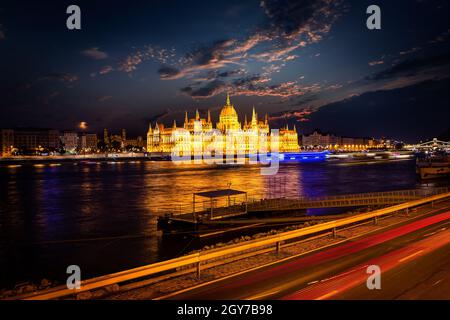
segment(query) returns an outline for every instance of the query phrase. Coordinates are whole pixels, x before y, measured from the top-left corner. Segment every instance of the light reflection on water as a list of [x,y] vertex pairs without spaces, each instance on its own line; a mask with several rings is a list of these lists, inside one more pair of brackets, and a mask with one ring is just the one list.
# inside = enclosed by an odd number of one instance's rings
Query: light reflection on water
[[[23,165],[19,167],[0,167],[0,255],[1,269],[0,288],[25,280],[41,279],[45,277],[63,279],[68,264],[79,264],[86,276],[100,275],[142,265],[179,254],[188,241],[176,244],[164,242],[159,237],[135,237],[141,235],[148,235],[152,229],[151,220],[152,215],[162,213],[157,208],[172,208],[174,204],[191,204],[192,193],[226,187],[231,183],[232,188],[247,191],[250,198],[261,198],[269,195],[300,196],[320,196],[413,188],[422,186],[416,180],[413,161],[389,162],[374,165],[342,166],[330,163],[286,164],[281,166],[276,177],[279,181],[277,191],[268,181],[274,177],[260,175],[260,168],[256,166],[225,168],[216,168],[203,165],[176,165],[170,162],[142,162],[128,163],[64,163],[59,166],[44,166]],[[92,241],[96,238],[120,236],[125,238]],[[86,242],[70,242],[77,239],[92,239]]]

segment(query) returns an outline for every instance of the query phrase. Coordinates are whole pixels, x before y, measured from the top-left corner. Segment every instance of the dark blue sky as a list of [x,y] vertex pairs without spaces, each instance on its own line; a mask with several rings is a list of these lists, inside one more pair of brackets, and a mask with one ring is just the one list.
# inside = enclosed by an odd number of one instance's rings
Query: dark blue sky
[[[150,120],[171,123],[173,118],[182,121],[184,110],[211,109],[215,119],[228,91],[241,116],[255,104],[260,115],[268,111],[275,126],[287,121],[298,126],[299,131],[315,128],[355,135],[389,135],[412,140],[447,130],[446,123],[432,127],[421,126],[407,132],[383,128],[382,120],[371,132],[345,129],[362,119],[352,117],[348,122],[340,121],[341,127],[332,126],[319,115],[324,110],[358,98],[358,113],[370,107],[375,96],[364,93],[377,92],[377,104],[401,89],[413,86],[419,96],[422,83],[441,83],[450,73],[450,4],[446,1],[431,0],[367,1],[298,0],[198,1],[19,1],[2,1],[0,14],[0,127],[37,126],[73,129],[81,121],[86,121],[91,131],[100,131],[104,126],[115,130],[124,127],[134,134],[143,134]],[[408,101],[399,100],[402,118],[393,121],[420,121],[420,112],[431,112],[433,101],[427,106],[422,98],[408,110]],[[69,31],[66,27],[66,6],[78,3],[82,13],[82,31]],[[366,28],[366,7],[371,4],[380,5],[382,13],[382,30],[371,31]],[[438,94],[435,99],[440,106],[435,116],[448,119],[450,115],[444,108],[450,105],[447,95]],[[338,107],[336,116],[348,117],[344,110],[340,116]]]

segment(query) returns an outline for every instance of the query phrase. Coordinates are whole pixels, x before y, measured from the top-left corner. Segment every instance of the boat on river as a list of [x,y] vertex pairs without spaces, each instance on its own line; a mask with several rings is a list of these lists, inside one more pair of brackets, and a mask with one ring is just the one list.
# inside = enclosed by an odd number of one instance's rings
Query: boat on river
[[450,177],[450,155],[444,151],[435,151],[437,152],[427,153],[422,155],[417,158],[416,163],[416,171],[420,178],[420,179],[425,180],[441,178]]

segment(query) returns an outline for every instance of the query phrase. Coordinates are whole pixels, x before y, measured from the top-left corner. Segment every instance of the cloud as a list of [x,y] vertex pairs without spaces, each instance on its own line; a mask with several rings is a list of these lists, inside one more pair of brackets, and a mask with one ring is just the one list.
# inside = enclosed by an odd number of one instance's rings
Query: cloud
[[412,77],[422,73],[430,70],[437,71],[436,68],[440,68],[446,66],[450,66],[450,52],[442,55],[423,58],[411,59],[403,61],[379,72],[371,75],[365,78],[367,80],[375,81],[391,79],[401,77]]
[[306,109],[302,110],[293,110],[285,111],[274,113],[269,116],[269,121],[286,120],[294,120],[297,122],[304,122],[309,121],[308,117],[313,111],[309,109]]
[[175,49],[167,49],[148,45],[150,46],[145,46],[141,49],[137,49],[132,53],[120,61],[118,66],[118,70],[127,73],[131,73],[137,70],[138,65],[145,61],[154,60],[162,64],[171,64],[175,63]]
[[[292,52],[310,44],[321,40],[323,35],[329,32],[331,25],[337,18],[336,10],[338,1],[324,0],[309,0],[301,2],[293,0],[286,0],[282,1],[262,1],[261,6],[267,15],[268,21],[257,30],[242,40],[232,39],[225,39],[217,41],[209,45],[199,47],[188,54],[185,60],[185,64],[181,69],[178,77],[185,76],[205,70],[221,68],[233,64],[245,63],[252,59],[263,62],[272,63],[278,61],[284,62],[294,60],[299,56]],[[264,43],[266,47],[256,50],[259,45]]]
[[79,77],[76,75],[68,73],[49,73],[39,78],[38,81],[57,81],[65,83],[73,83],[79,80]]
[[104,66],[101,70],[100,68],[99,74],[103,75],[106,74],[111,73],[109,72],[113,71],[113,67],[108,65],[109,66]]
[[246,70],[243,68],[239,68],[241,69],[237,69],[225,71],[217,73],[217,77],[224,78],[233,77],[242,75],[246,73]]
[[[309,0],[305,1],[285,0],[279,1],[263,0],[260,5],[266,14],[267,21],[243,40],[229,39],[218,41],[208,46],[198,48],[186,60],[188,64],[177,73],[177,78],[209,69],[219,69],[234,64],[246,64],[252,60],[262,62],[261,75],[231,80],[228,84],[235,94],[264,96],[263,95],[277,96],[285,98],[294,95],[302,95],[306,91],[317,90],[317,86],[305,87],[301,86],[295,81],[288,81],[283,83],[271,84],[270,75],[280,71],[288,62],[299,58],[294,52],[310,44],[321,40],[323,36],[328,32],[338,16],[337,10],[341,1],[321,0]],[[216,80],[220,79],[220,75],[235,76],[231,74],[217,72]],[[209,75],[206,79],[210,79]]]
[[234,95],[257,96],[267,96],[278,97],[285,99],[295,96],[301,96],[306,94],[315,93],[321,90],[322,88],[319,84],[305,85],[301,85],[296,81],[288,81],[274,84],[270,84],[271,79],[266,76],[265,74],[261,75],[256,74],[256,75],[249,76],[237,79],[232,82],[232,87],[231,91]]
[[[268,18],[268,24],[267,31],[271,37],[275,37],[282,41],[276,53],[281,56],[303,46],[320,41],[330,30],[332,25],[340,16],[338,10],[341,5],[341,1],[329,0],[306,0],[302,1],[290,0],[262,0],[260,4]],[[299,40],[304,42],[299,47]]]
[[314,93],[320,91],[321,86],[317,84],[306,86],[299,85],[296,81],[290,81],[274,84],[268,85],[264,85],[265,79],[259,79],[257,80],[251,81],[244,83],[240,83],[235,87],[233,92],[235,95],[256,96],[265,96],[278,97],[284,99],[294,96],[299,96],[304,95],[308,93]]
[[94,77],[98,75],[104,75],[109,73],[113,71],[115,69],[112,66],[108,65],[103,67],[97,72],[94,72],[89,75],[92,77]]
[[442,32],[436,37],[434,39],[422,44],[423,45],[417,45],[413,47],[406,49],[402,50],[397,53],[383,54],[379,59],[369,62],[369,66],[374,66],[382,64],[387,64],[392,63],[390,64],[396,65],[400,62],[404,61],[405,57],[409,55],[417,54],[420,50],[421,53],[434,44],[447,41],[447,40],[450,35],[450,29]]
[[[322,96],[314,103],[319,107],[335,101],[361,95],[368,92],[387,91],[406,87],[427,81],[445,79],[450,73],[450,51],[441,55],[427,56],[417,56],[402,60],[396,59],[396,62],[379,71],[373,73],[357,81],[347,83],[334,88],[334,86],[329,86],[321,92]],[[334,96],[326,97],[327,92],[335,91]],[[384,65],[388,64],[385,61]]]
[[126,73],[130,73],[136,70],[138,65],[143,61],[142,55],[138,53],[136,53],[136,54],[128,56],[119,64],[119,70],[124,72]]
[[[305,0],[300,3],[296,0],[284,0],[278,1],[262,0],[261,7],[265,14],[262,23],[239,38],[227,38],[194,46],[185,54],[179,54],[174,50],[151,45],[133,48],[131,53],[122,58],[116,65],[109,65],[91,74],[92,77],[107,74],[115,70],[133,75],[144,62],[152,62],[158,64],[157,73],[160,79],[167,81],[179,79],[188,79],[190,83],[180,88],[180,92],[195,99],[209,98],[227,91],[234,95],[279,97],[283,102],[293,97],[309,97],[327,89],[316,83],[305,85],[299,83],[299,79],[275,83],[271,76],[279,72],[293,61],[299,58],[301,50],[311,44],[320,41],[330,30],[333,24],[339,16],[340,1],[324,0]],[[107,54],[95,47],[82,52],[87,56],[94,59],[106,58]],[[98,97],[99,101],[106,101],[109,97]]]
[[412,48],[407,50],[401,51],[400,50],[399,55],[407,55],[418,51],[421,50],[421,47],[414,47]]
[[[191,79],[197,82],[181,88],[182,92],[195,98],[204,97],[210,97],[220,93],[226,88],[236,94],[255,95],[267,95],[285,97],[298,94],[302,95],[307,90],[316,90],[317,86],[313,85],[309,88],[301,86],[295,81],[288,81],[281,83],[271,83],[270,75],[278,72],[288,64],[299,57],[298,51],[312,43],[320,41],[330,30],[332,25],[339,16],[341,1],[329,0],[307,0],[303,1],[291,0],[262,0],[260,6],[265,14],[263,21],[256,27],[241,38],[229,38],[221,39],[205,44],[198,44],[185,54],[180,55],[173,49],[165,49],[153,46],[137,49],[131,54],[121,60],[117,69],[130,74],[136,71],[143,62],[151,60],[161,64],[157,71],[161,80]],[[242,77],[247,74],[250,63],[253,67],[260,68],[258,76]]]
[[183,93],[194,98],[208,98],[217,95],[226,91],[233,95],[254,96],[264,96],[277,97],[285,99],[295,96],[301,96],[307,94],[316,93],[324,88],[319,84],[305,85],[301,85],[296,81],[290,81],[273,84],[267,84],[271,80],[264,75],[255,74],[248,76],[234,79],[233,81],[229,82],[217,79],[212,80],[206,83],[202,82],[198,82],[182,88],[179,90]]
[[108,100],[112,99],[112,96],[101,96],[99,97],[98,97],[95,99],[99,102],[104,102]]
[[241,68],[237,69],[231,69],[222,71],[218,70],[209,70],[205,75],[198,77],[197,77],[193,79],[199,83],[203,82],[207,82],[215,79],[219,80],[223,80],[227,78],[234,78],[236,77],[245,75],[248,71],[244,68]]
[[210,82],[206,85],[201,87],[189,86],[181,88],[180,91],[185,94],[192,97],[197,99],[208,98],[216,95],[226,91],[228,87],[225,82],[219,80],[215,80]]
[[165,66],[158,69],[158,73],[161,79],[169,80],[171,79],[175,79],[182,76],[179,70],[173,67],[167,66]]
[[260,61],[270,62],[281,61],[285,61],[294,60],[292,59],[299,56],[296,55],[290,55],[291,52],[299,48],[304,47],[308,44],[304,41],[300,41],[300,42],[288,45],[284,44],[267,51],[261,53],[253,54],[251,57],[256,59]]
[[233,84],[235,88],[252,87],[256,86],[256,85],[268,82],[270,79],[265,77],[261,75],[255,74],[257,75],[253,75],[241,78],[236,79],[231,83]]
[[[404,139],[411,142],[415,142],[421,139],[432,138],[449,128],[448,123],[450,116],[450,108],[447,107],[450,100],[450,92],[448,88],[450,84],[450,77],[439,80],[430,80],[390,90],[381,90],[368,92],[322,106],[309,116],[310,121],[303,123],[302,131],[307,132],[315,128],[322,129],[339,135],[360,136],[391,137],[395,139]],[[423,125],[415,125],[413,131],[411,124],[425,124]]]
[[337,84],[329,85],[329,86],[324,89],[326,90],[335,90],[339,89],[343,87],[343,85],[341,84],[335,83]]
[[281,63],[283,64],[273,64],[261,67],[263,72],[262,75],[266,76],[264,77],[268,77],[270,76],[274,73],[279,73],[281,70],[285,65],[285,63]]
[[435,44],[447,41],[450,35],[450,29],[449,29],[445,31],[440,33],[440,34],[433,39],[428,42],[431,44]]
[[211,63],[215,63],[223,59],[227,55],[227,51],[232,49],[235,44],[235,40],[228,39],[226,40],[220,40],[216,41],[210,45],[206,46],[202,46],[191,51],[188,55],[188,59],[192,65],[207,65]]
[[[241,56],[235,55],[243,49],[236,46],[236,41],[232,39],[220,40],[216,41],[210,45],[197,47],[189,52],[181,61],[181,65],[176,76],[171,79],[177,79],[183,77],[192,77],[200,72],[220,69],[232,65],[242,65],[243,62]],[[163,78],[167,80],[167,77]]]
[[81,53],[85,56],[92,59],[97,60],[102,60],[108,58],[108,54],[105,52],[104,51],[100,51],[98,47],[93,47],[82,51]]
[[384,64],[384,61],[382,60],[374,60],[376,61],[372,61],[368,63],[370,67],[371,66],[374,66]]
[[[154,122],[162,123],[166,122],[167,124],[172,125],[175,118],[178,122],[184,120],[185,112],[184,110],[173,110],[169,108],[167,108],[164,112],[157,114],[150,118],[146,118],[145,121],[147,123],[156,123]],[[199,111],[200,115],[208,113],[207,112],[207,110],[197,109]]]
[[[162,80],[171,80],[194,76],[201,72],[209,72],[223,68],[232,65],[241,65],[240,58],[236,57],[226,57],[230,54],[226,52],[233,46],[234,42],[233,40],[220,40],[222,41],[217,41],[211,46],[200,47],[196,48],[190,52],[181,60],[182,62],[180,67],[170,66],[166,65],[157,70]],[[213,73],[209,73],[209,78]]]

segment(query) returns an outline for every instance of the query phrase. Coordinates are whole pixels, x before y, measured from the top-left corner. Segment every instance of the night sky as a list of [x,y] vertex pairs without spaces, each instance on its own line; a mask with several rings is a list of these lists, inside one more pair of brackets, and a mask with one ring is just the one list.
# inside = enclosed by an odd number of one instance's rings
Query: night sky
[[[249,113],[254,104],[261,117],[268,112],[273,126],[295,124],[300,132],[309,132],[314,129],[346,135],[379,137],[383,136],[412,141],[435,137],[449,129],[450,109],[449,78],[450,72],[450,2],[437,0],[339,1],[326,0],[184,1],[24,1],[2,1],[0,8],[0,127],[32,126],[74,130],[81,121],[88,122],[88,131],[99,132],[106,126],[113,132],[125,127],[131,135],[144,135],[150,120],[171,124],[174,118],[182,122],[186,109],[192,116],[197,108],[204,113],[210,108],[215,122],[228,91],[240,116]],[[66,7],[75,3],[81,7],[82,30],[71,31],[66,28]],[[366,7],[374,3],[381,7],[382,30],[366,29]]]

